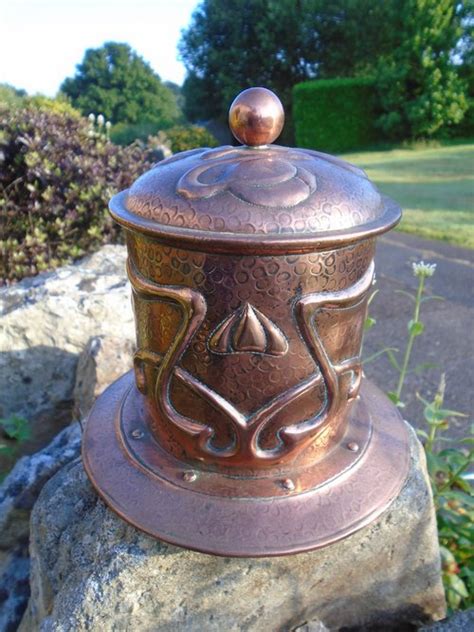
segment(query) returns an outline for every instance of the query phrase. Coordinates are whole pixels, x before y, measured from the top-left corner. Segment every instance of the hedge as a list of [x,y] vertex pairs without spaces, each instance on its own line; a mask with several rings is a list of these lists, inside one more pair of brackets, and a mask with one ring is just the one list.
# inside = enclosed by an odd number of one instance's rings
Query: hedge
[[375,126],[375,111],[374,80],[366,78],[339,78],[333,79],[308,81],[295,85],[293,89],[293,110],[296,144],[302,147],[332,152],[340,152],[362,148],[373,143],[377,137]]

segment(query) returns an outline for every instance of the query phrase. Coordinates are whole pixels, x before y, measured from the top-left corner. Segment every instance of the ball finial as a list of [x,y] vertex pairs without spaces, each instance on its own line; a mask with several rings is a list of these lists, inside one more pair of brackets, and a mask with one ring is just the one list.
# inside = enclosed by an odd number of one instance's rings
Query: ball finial
[[229,122],[230,128],[235,138],[244,144],[251,146],[258,146],[270,144],[280,135],[284,124],[284,110],[279,98],[271,91],[261,86],[244,90],[234,100],[229,111]]

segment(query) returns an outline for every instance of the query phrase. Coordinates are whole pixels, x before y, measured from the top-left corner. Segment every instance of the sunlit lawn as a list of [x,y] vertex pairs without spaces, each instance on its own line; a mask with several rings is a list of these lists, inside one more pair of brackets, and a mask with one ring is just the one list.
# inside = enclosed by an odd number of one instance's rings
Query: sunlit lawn
[[399,230],[432,239],[442,239],[458,245],[474,248],[474,141],[470,143],[425,149],[400,149],[381,151],[353,153],[344,155],[345,159],[365,169],[368,175],[376,184],[382,192],[392,197],[400,203],[405,212]]

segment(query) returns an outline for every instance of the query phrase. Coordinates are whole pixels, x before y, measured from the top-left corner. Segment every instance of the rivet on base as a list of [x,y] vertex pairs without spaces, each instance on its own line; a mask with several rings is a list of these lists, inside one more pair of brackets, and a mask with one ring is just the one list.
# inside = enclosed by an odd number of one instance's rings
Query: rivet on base
[[359,445],[355,442],[350,442],[347,444],[347,448],[351,451],[354,452],[358,452],[359,450]]
[[192,471],[187,471],[183,473],[182,477],[185,482],[193,482],[197,479],[197,475],[196,472]]
[[144,434],[140,429],[136,429],[131,432],[131,437],[135,439],[139,439],[143,438]]
[[288,478],[281,480],[281,485],[284,489],[288,491],[292,491],[295,489],[295,485],[293,481],[289,478]]

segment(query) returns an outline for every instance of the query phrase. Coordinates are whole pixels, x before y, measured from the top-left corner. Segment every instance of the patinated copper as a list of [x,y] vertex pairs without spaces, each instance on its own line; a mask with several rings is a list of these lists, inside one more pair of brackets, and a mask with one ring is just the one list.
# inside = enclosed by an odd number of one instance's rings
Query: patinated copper
[[176,544],[221,555],[278,555],[320,547],[351,533],[379,515],[399,492],[408,471],[407,431],[396,409],[368,383],[363,386],[360,351],[368,297],[373,282],[375,237],[400,221],[400,208],[379,193],[360,168],[320,152],[269,145],[283,129],[283,108],[275,95],[262,87],[241,92],[230,108],[231,131],[247,146],[191,150],[162,161],[130,188],[111,199],[111,215],[127,230],[128,274],[132,285],[137,334],[134,374],[125,376],[100,397],[89,418],[84,439],[84,460],[90,479],[111,507],[127,520],[150,534]]

